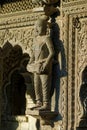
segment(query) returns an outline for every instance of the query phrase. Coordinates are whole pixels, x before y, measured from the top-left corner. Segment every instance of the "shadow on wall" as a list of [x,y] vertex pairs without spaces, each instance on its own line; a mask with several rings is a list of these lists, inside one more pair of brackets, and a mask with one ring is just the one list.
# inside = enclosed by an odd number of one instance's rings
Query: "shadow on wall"
[[[2,96],[2,129],[5,130],[5,129],[8,130],[16,130],[19,125],[19,122],[14,118],[17,116],[23,116],[25,115],[26,107],[26,100],[25,95],[27,92],[27,87],[30,87],[29,84],[32,84],[32,75],[27,71],[26,67],[28,63],[29,59],[29,55],[27,53],[23,53],[22,49],[19,45],[15,45],[14,47],[7,41],[3,47],[4,48],[0,48],[0,55],[2,56],[3,60],[3,79]],[[30,94],[31,98],[34,98],[34,90],[32,91],[33,95],[33,97],[30,91]],[[15,126],[14,124],[15,121]]]
[[[52,98],[54,91],[55,93],[55,111],[59,111],[59,105],[60,89],[60,79],[63,77],[67,76],[66,65],[66,63],[65,52],[63,43],[60,39],[60,29],[58,25],[55,20],[56,19],[52,19],[52,23],[51,34],[50,33],[53,43],[55,52],[53,65],[52,72],[52,83],[51,92],[51,96]],[[60,120],[62,119],[61,114],[59,114],[58,119]],[[59,57],[60,55],[60,59],[59,61]]]
[[79,127],[83,127],[84,129],[84,126],[87,130],[87,66],[86,66],[83,71],[82,74],[82,84],[80,90],[80,94],[79,92],[80,99],[83,109],[83,117],[82,115],[81,120],[79,124]]

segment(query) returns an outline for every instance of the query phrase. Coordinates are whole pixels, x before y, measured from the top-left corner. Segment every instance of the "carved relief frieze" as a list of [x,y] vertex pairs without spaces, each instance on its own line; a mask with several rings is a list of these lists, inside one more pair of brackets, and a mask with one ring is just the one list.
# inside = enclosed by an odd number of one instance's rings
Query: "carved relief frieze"
[[0,41],[0,46],[2,46],[7,42],[5,41],[9,41],[9,42],[13,44],[11,45],[15,45],[18,44],[22,46],[23,48],[23,50],[27,50],[28,48],[28,44],[30,44],[29,47],[32,43],[32,38],[33,28],[31,27],[25,27],[27,28],[24,27],[22,28],[9,29],[1,30],[0,33],[1,38]]
[[0,26],[0,46],[3,47],[3,46],[8,40],[13,46],[17,44],[21,46],[24,52],[25,50],[27,53],[27,51],[30,47],[33,41],[33,38],[35,34],[34,31],[34,26],[35,22],[38,18],[38,17],[43,15],[43,12],[36,13],[32,14],[34,13],[32,11],[30,15],[29,13],[31,12],[28,11],[24,12],[10,14],[7,14],[1,15]]
[[64,5],[67,6],[69,5],[67,4],[72,4],[73,5],[78,4],[80,1],[80,3],[84,3],[84,1],[87,2],[84,0],[62,0]]
[[86,9],[87,5],[87,1],[83,0],[78,0],[80,1],[75,0],[77,1],[67,2],[63,2],[62,7],[64,13],[67,14],[77,13],[87,11],[87,7]]
[[[0,16],[1,17],[0,24],[0,30],[8,28],[22,27],[27,26],[33,26],[35,21],[36,21],[36,18],[37,20],[39,16],[43,15],[43,11],[41,14],[41,12],[39,13],[34,13],[34,16],[32,12],[26,11],[27,12],[22,11],[24,12],[9,14],[5,15],[5,14]],[[9,20],[8,18],[9,16]]]

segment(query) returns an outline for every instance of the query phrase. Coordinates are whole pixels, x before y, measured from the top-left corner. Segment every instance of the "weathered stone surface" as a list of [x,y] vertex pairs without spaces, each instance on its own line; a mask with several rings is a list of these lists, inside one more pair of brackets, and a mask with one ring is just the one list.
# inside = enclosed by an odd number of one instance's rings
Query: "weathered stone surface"
[[[59,108],[56,104],[56,109],[59,110],[59,114],[61,115],[61,119],[62,123],[54,126],[53,130],[72,130],[77,130],[75,129],[82,130],[87,129],[85,126],[81,128],[80,123],[81,118],[83,114],[83,110],[80,99],[79,95],[80,89],[82,82],[82,73],[84,69],[87,65],[87,43],[86,45],[87,33],[87,1],[85,0],[62,0],[61,4],[60,13],[60,17],[56,17],[56,21],[59,25],[60,31],[60,38],[64,46],[66,60],[67,62],[67,67],[68,73],[67,77],[64,77],[60,78],[60,89],[59,100],[60,98],[59,104]],[[42,8],[38,8],[42,6],[42,5],[37,4],[33,4],[31,0],[24,0],[26,1],[20,0],[22,1],[17,1],[3,4],[2,8],[0,5],[0,47],[2,47],[2,49],[0,49],[0,56],[5,59],[4,60],[4,66],[3,64],[4,69],[3,71],[2,66],[0,66],[0,86],[2,86],[2,80],[3,82],[3,90],[0,91],[0,96],[2,91],[3,92],[2,94],[3,98],[0,98],[0,105],[2,101],[2,114],[5,112],[7,104],[7,95],[6,90],[9,90],[9,85],[11,82],[11,78],[12,74],[16,68],[19,69],[21,64],[21,60],[16,60],[16,56],[12,53],[13,51],[12,50],[10,55],[10,51],[12,47],[13,49],[16,44],[18,44],[21,48],[23,53],[22,54],[26,53],[30,55],[31,55],[30,47],[32,49],[34,25],[36,20],[42,15],[44,14]],[[15,130],[19,129],[20,130],[25,127],[26,130],[30,128],[30,126],[28,126],[27,122],[23,123],[20,128],[20,124],[18,120],[18,124],[11,122],[8,123],[9,130],[11,126],[11,130]],[[31,98],[31,95],[29,98],[27,93],[26,96],[27,105],[26,109],[27,109],[31,106],[35,105],[34,104]],[[53,95],[52,107],[53,111],[55,108],[55,106],[54,99],[56,103],[58,98],[56,95],[56,91],[58,94],[58,88],[55,88],[55,95]],[[52,129],[52,128],[48,126],[44,127],[44,125],[42,129]],[[7,41],[12,45],[10,46],[4,46]],[[7,128],[4,124],[4,130],[6,129],[7,130]],[[31,123],[35,120],[31,118]],[[32,82],[31,84],[26,84],[31,87]],[[33,129],[36,129],[35,125]],[[4,52],[2,51],[3,49],[4,47]],[[14,58],[15,60],[17,62],[14,62]],[[32,123],[31,129],[33,127]],[[58,115],[58,119],[59,121],[59,117]],[[32,75],[31,78],[33,79]],[[36,119],[35,122],[34,123],[36,123]],[[62,51],[63,53],[63,48]],[[10,60],[11,62],[8,61]],[[4,76],[3,74],[4,71]],[[0,64],[1,65],[1,61]]]

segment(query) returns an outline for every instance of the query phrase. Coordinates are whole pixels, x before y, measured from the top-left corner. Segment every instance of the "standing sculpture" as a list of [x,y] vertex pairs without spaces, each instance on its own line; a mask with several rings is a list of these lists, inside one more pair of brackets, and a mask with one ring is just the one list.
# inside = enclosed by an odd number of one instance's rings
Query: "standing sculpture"
[[41,18],[38,20],[37,21],[35,25],[36,37],[34,40],[33,50],[32,55],[30,62],[27,67],[29,72],[34,73],[34,83],[36,99],[36,106],[32,109],[45,110],[50,110],[50,97],[51,81],[52,64],[52,62],[54,54],[54,49],[52,41],[50,37],[46,34],[47,32],[47,27],[48,21],[47,23],[48,17],[44,16],[46,17]]

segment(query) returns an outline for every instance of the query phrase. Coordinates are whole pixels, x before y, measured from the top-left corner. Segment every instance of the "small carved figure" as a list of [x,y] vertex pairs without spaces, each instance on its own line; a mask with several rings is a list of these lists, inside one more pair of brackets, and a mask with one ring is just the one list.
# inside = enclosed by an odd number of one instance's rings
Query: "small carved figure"
[[27,69],[28,67],[28,71],[31,71],[29,72],[34,73],[34,83],[36,99],[36,104],[35,108],[41,110],[50,110],[50,97],[51,81],[52,64],[52,62],[54,54],[54,49],[50,36],[48,36],[46,35],[47,29],[47,22],[48,18],[45,16],[44,18],[37,20],[35,27],[37,35],[34,41],[34,44],[32,56],[30,61],[32,62],[30,64],[29,62]]

